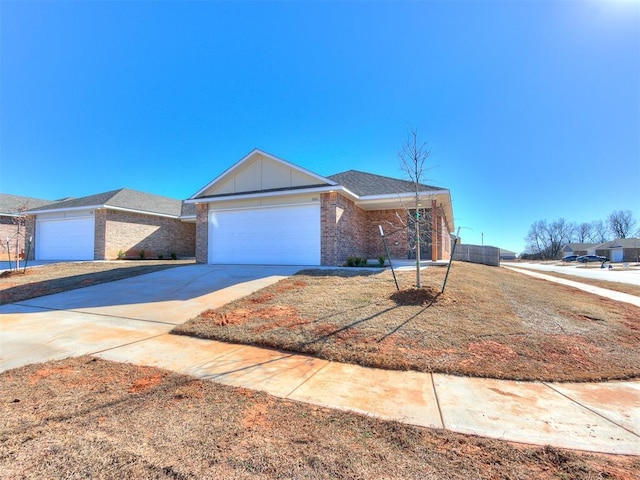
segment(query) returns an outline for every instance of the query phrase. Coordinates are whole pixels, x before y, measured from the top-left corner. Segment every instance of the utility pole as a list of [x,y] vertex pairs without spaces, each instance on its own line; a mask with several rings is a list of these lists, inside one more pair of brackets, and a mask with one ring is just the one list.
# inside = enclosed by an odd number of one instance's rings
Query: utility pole
[[416,235],[416,288],[421,289],[421,275],[420,270],[421,254],[420,249],[421,251],[420,230],[420,212],[419,214],[417,199],[416,200],[416,229],[415,227]]

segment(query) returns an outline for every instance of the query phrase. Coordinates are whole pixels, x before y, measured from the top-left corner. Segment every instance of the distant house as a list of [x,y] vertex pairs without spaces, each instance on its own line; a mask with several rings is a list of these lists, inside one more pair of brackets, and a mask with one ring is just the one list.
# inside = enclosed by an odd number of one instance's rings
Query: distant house
[[562,248],[561,253],[561,258],[572,255],[576,255],[580,256],[589,254],[589,249],[595,248],[594,247],[599,244],[593,243],[568,243]]
[[26,241],[29,237],[24,235],[24,225],[20,226],[20,235],[18,232],[18,225],[21,217],[26,210],[49,204],[53,201],[15,195],[5,194],[0,194],[0,260],[8,260],[9,255],[7,249],[7,242],[11,251],[12,260],[16,254],[16,244],[17,246],[17,255],[21,256],[25,255]]
[[605,256],[609,258],[611,262],[640,262],[640,238],[625,238],[623,239],[617,239],[607,242],[595,245],[589,249],[589,254]]
[[515,252],[500,248],[500,260],[515,260],[517,255]]
[[128,257],[138,257],[143,250],[145,257],[154,258],[161,255],[167,258],[172,254],[181,257],[193,257],[195,253],[195,206],[186,204],[179,200],[127,189],[121,189],[84,197],[69,199],[28,209],[27,229],[34,239],[34,254],[36,260],[95,260],[114,259],[123,254]]

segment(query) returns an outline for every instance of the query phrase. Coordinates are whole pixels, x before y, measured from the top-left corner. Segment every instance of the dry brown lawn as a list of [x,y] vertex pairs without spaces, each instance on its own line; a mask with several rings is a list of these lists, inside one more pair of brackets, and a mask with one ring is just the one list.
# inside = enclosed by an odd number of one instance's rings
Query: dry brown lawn
[[634,479],[640,469],[640,457],[593,455],[547,447],[534,447],[409,426],[360,415],[277,399],[266,394],[195,379],[155,368],[108,362],[90,356],[27,366],[0,374],[0,479],[237,479],[254,478],[277,479],[523,479]]
[[396,292],[390,271],[307,270],[217,310],[210,310],[174,329],[173,333],[270,347],[313,355],[330,360],[391,369],[405,369],[507,379],[557,381],[587,381],[634,378],[640,375],[640,308],[504,269],[454,261],[445,294],[439,294],[446,268],[427,268],[423,274],[423,290],[412,289],[416,272],[397,273],[402,291]]

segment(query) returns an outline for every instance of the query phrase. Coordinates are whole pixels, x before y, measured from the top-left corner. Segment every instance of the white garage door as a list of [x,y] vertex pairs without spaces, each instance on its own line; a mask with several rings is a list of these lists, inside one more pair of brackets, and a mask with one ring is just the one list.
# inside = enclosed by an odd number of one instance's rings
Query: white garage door
[[264,264],[287,265],[320,265],[320,204],[306,204],[304,205],[269,207],[254,209],[211,211],[209,217],[209,262],[215,264]]
[[610,251],[611,259],[610,257],[611,262],[622,262],[624,253],[622,249],[613,249]]
[[36,260],[94,260],[94,216],[84,217],[40,220],[36,221]]

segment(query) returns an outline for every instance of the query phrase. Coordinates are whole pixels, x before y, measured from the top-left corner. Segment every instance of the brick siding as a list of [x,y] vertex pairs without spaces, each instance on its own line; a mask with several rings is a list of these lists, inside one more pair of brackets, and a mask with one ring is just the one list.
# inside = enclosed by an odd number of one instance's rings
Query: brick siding
[[[635,263],[639,261],[640,257],[640,248],[623,248],[623,255],[622,262],[627,263]],[[595,255],[603,256],[611,259],[612,253],[610,249],[599,249],[595,251]]]
[[623,262],[635,263],[640,261],[640,248],[627,248],[623,249]]
[[367,222],[366,229],[366,235],[367,247],[366,254],[368,258],[376,258],[380,255],[385,255],[384,247],[378,226],[382,226],[391,258],[402,259],[407,258],[408,246],[408,239],[407,228],[403,224],[404,219],[407,215],[405,210],[401,210],[394,209],[388,210],[366,211]]
[[175,253],[179,257],[193,257],[195,253],[195,235],[196,227],[194,223],[187,223],[173,218],[104,209],[100,209],[95,211],[95,231],[94,256],[95,260],[110,259],[116,259],[120,250],[128,257],[138,258],[141,250],[145,250],[145,258],[155,258],[161,255],[165,258],[170,258],[171,253]]
[[[12,260],[15,255],[16,241],[15,236],[17,232],[17,227],[14,221],[15,217],[5,216],[0,216],[0,260],[8,260],[7,243],[7,238],[11,241],[9,246]],[[22,237],[19,241],[19,249],[20,251],[24,250],[24,240]]]
[[367,253],[366,212],[354,204],[354,202],[338,194],[336,206],[336,225],[337,229],[336,233],[337,249],[337,265],[344,263],[349,256],[367,257]]
[[[16,253],[16,235],[18,231],[16,222],[17,218],[9,216],[0,216],[0,260],[8,260],[9,256],[7,250],[7,237],[11,241],[9,246],[10,250],[11,260],[14,260]],[[26,215],[24,221],[24,225],[20,227],[20,231],[18,240],[18,254],[24,257],[28,255],[31,260],[34,258],[33,244],[29,250],[26,240],[33,236],[34,228],[34,216]]]
[[366,211],[356,206],[354,202],[332,191],[321,196],[321,265],[334,266],[343,264],[349,256],[355,256],[367,258],[376,258],[380,255],[384,255],[384,249],[378,226],[382,225],[386,236],[391,258],[407,258],[407,232],[401,220],[406,213],[404,210],[390,210]]

